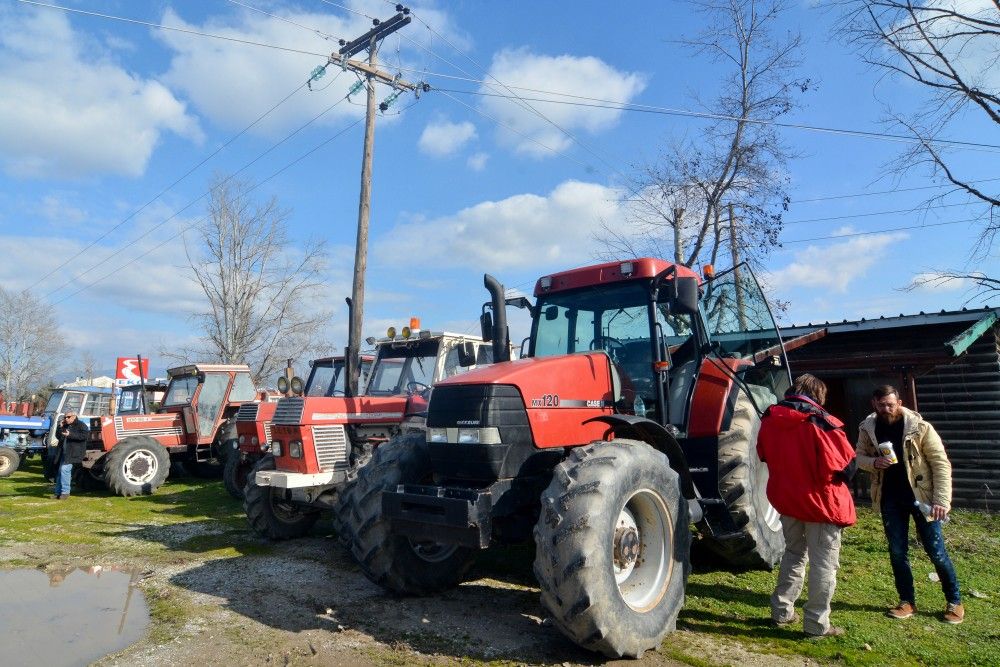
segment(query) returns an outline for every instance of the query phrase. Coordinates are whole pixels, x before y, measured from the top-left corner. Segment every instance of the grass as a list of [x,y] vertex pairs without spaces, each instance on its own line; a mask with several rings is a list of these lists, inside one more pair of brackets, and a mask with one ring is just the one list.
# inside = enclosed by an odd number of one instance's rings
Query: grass
[[[659,654],[700,667],[717,664],[718,656],[706,655],[705,638],[734,642],[759,653],[807,657],[850,665],[1000,665],[1000,515],[957,511],[945,529],[946,541],[961,583],[968,616],[964,624],[952,627],[938,620],[945,603],[938,583],[928,580],[933,568],[916,541],[910,545],[917,592],[918,616],[901,622],[884,617],[883,610],[896,602],[886,543],[878,518],[869,508],[859,508],[859,525],[845,530],[832,621],[848,630],[844,637],[808,641],[798,628],[779,629],[769,625],[769,597],[777,576],[772,572],[730,572],[720,567],[696,564],[688,583],[686,606],[681,612],[678,627],[691,631],[669,635]],[[101,492],[76,492],[68,502],[51,498],[51,484],[42,480],[39,460],[33,459],[10,478],[0,479],[0,546],[24,543],[38,546],[39,558],[129,562],[135,558],[154,565],[272,553],[272,547],[248,533],[241,505],[227,495],[218,481],[190,477],[167,482],[155,495],[128,499]],[[523,613],[542,614],[531,569],[533,551],[529,546],[484,552],[474,571],[484,585],[497,585],[524,591]],[[184,597],[166,587],[147,592],[158,635],[164,641],[175,635],[178,626],[202,613]],[[414,635],[405,639],[425,650],[448,649],[439,638]],[[4,567],[38,566],[21,554],[0,564]],[[473,651],[465,660],[471,664],[484,660]],[[384,650],[377,661],[392,662]],[[972,590],[988,597],[973,597]]]
[[[963,625],[953,626],[939,621],[945,603],[940,584],[928,579],[934,569],[912,532],[910,558],[915,581],[919,614],[902,622],[887,618],[883,611],[897,602],[888,556],[887,545],[878,516],[871,509],[858,507],[859,523],[844,531],[837,588],[832,607],[832,622],[847,629],[846,636],[818,641],[806,639],[799,628],[780,629],[769,625],[769,597],[776,579],[776,572],[733,572],[696,566],[689,580],[686,605],[679,618],[679,626],[698,632],[725,637],[762,652],[840,661],[848,665],[1000,665],[1000,541],[1000,519],[999,515],[956,511],[944,530],[947,545],[961,584],[967,615]],[[973,590],[986,595],[985,599],[971,596]]]

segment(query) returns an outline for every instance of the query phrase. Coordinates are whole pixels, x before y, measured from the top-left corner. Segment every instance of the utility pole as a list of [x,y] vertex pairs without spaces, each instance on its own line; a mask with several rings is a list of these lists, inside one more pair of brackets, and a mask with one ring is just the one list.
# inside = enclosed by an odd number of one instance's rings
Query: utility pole
[[[361,178],[354,273],[350,313],[349,336],[345,357],[346,372],[345,393],[349,396],[357,396],[360,371],[360,346],[364,307],[364,295],[371,196],[372,165],[376,108],[388,109],[388,101],[376,106],[374,85],[376,80],[389,85],[397,91],[425,91],[430,88],[425,84],[412,84],[378,69],[376,61],[378,42],[411,22],[408,8],[396,4],[397,13],[386,21],[373,20],[374,27],[363,35],[349,42],[341,41],[339,51],[329,56],[329,64],[338,64],[345,70],[349,69],[364,76],[367,86],[367,107]],[[358,62],[348,58],[366,49],[368,50],[368,63]]]
[[682,242],[682,236],[681,232],[683,216],[686,210],[682,208],[673,208],[673,229],[675,256],[675,264],[684,264]]
[[740,274],[738,251],[738,238],[736,220],[734,212],[734,207],[732,203],[728,205],[730,240],[730,248],[732,261],[736,303],[738,321],[741,329],[746,330],[747,325],[743,291]]

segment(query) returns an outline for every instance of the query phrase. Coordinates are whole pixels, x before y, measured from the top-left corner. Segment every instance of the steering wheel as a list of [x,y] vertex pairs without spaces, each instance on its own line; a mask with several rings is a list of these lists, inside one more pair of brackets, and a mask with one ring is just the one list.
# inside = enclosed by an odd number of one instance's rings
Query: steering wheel
[[406,384],[406,391],[408,395],[419,395],[422,397],[426,397],[430,391],[430,387],[422,382],[413,381]]
[[624,358],[626,347],[619,339],[609,336],[599,336],[590,343],[590,349],[595,350],[602,349],[608,352],[611,357],[620,362]]

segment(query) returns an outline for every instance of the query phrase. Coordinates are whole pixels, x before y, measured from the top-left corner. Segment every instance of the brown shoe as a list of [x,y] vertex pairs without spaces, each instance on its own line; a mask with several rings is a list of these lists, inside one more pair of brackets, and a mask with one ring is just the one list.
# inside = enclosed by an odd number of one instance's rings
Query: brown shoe
[[62,494],[58,496],[57,495],[57,499],[62,500],[68,499],[69,498],[69,494]]
[[820,639],[828,637],[835,637],[844,635],[847,631],[842,627],[834,626],[830,625],[824,634],[814,635],[810,635],[810,639]]
[[912,617],[916,612],[916,608],[913,603],[902,601],[895,607],[887,610],[886,615],[891,618],[898,619],[904,619]]
[[944,622],[952,624],[961,624],[964,619],[964,606],[960,603],[948,603],[942,619]]
[[780,620],[774,619],[771,620],[772,624],[778,627],[786,627],[790,625],[798,623],[801,619],[798,613],[794,613],[791,617],[784,620]]

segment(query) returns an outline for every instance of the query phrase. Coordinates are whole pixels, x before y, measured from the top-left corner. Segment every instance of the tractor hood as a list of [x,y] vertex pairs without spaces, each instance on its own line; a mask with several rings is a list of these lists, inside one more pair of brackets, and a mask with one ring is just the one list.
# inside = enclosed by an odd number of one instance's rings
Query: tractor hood
[[428,426],[463,426],[444,422],[451,421],[445,414],[461,415],[461,420],[468,421],[472,415],[465,415],[463,410],[455,410],[452,406],[459,392],[467,393],[470,385],[497,385],[514,386],[523,401],[534,445],[541,448],[575,445],[603,436],[606,426],[598,423],[582,424],[590,418],[613,412],[616,395],[620,390],[617,374],[613,374],[610,359],[602,350],[561,356],[522,359],[482,368],[436,383],[428,415]]
[[411,406],[411,398],[404,395],[381,397],[299,397],[283,398],[278,402],[273,419],[273,425],[302,426],[332,424],[374,424],[400,422],[412,410],[422,411],[425,405]]

